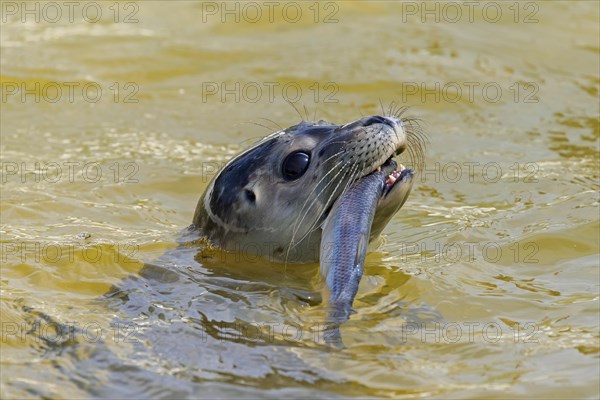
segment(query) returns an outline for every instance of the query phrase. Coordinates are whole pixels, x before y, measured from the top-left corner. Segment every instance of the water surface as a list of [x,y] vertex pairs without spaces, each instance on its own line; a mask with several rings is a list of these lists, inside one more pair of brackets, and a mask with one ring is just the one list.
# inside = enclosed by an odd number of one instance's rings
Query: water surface
[[[46,397],[298,397],[597,398],[599,394],[599,228],[598,224],[599,56],[599,5],[594,1],[478,3],[471,18],[465,5],[460,16],[440,3],[434,14],[423,14],[422,3],[378,2],[298,3],[303,13],[296,23],[293,9],[276,8],[271,21],[265,7],[259,19],[246,8],[227,16],[217,3],[181,2],[97,2],[103,16],[97,21],[91,9],[76,8],[72,23],[65,7],[59,20],[39,2],[40,22],[3,2],[0,42],[2,96],[1,311],[2,319],[1,392],[3,398]],[[382,245],[367,257],[365,272],[354,306],[356,312],[342,328],[346,349],[333,352],[323,344],[319,329],[326,314],[317,265],[293,266],[265,265],[247,255],[226,257],[202,253],[194,245],[177,250],[176,235],[191,222],[195,204],[218,166],[277,126],[296,124],[301,119],[286,99],[308,108],[311,117],[342,123],[380,112],[380,103],[412,106],[408,113],[422,120],[430,137],[425,166],[407,203],[386,228]]]

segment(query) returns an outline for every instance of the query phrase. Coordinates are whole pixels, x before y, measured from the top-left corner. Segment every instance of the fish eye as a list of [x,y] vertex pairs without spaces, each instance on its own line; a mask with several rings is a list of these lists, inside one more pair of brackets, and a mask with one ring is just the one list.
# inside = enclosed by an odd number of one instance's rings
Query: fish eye
[[284,177],[288,180],[295,180],[301,177],[305,173],[308,168],[310,161],[310,155],[305,151],[298,151],[290,154],[284,159],[282,166],[282,172]]

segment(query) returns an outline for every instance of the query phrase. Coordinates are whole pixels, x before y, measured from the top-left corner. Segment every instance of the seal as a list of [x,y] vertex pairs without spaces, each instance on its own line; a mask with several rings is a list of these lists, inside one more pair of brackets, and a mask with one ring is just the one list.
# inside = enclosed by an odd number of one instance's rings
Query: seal
[[386,197],[377,205],[370,232],[370,241],[378,236],[403,203],[409,192],[404,188],[394,189],[394,182],[404,168],[401,164],[396,171],[396,163],[391,159],[407,150],[413,162],[420,163],[425,139],[417,120],[403,117],[404,110],[384,116],[374,115],[341,125],[324,121],[312,122],[308,121],[274,132],[226,163],[209,184],[196,207],[192,227],[197,229],[214,245],[226,251],[247,252],[264,257],[273,262],[298,263],[318,262],[320,258],[322,227],[337,200],[353,183],[374,172],[385,170]]

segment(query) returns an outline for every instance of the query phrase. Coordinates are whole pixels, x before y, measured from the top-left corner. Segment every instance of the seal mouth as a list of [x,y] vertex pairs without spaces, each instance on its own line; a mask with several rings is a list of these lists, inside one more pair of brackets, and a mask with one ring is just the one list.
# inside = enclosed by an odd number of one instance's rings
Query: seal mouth
[[398,183],[405,181],[404,177],[412,176],[413,172],[404,165],[395,161],[394,157],[398,156],[404,152],[407,148],[407,142],[408,137],[406,127],[402,119],[393,115],[391,116],[372,116],[353,123],[360,123],[362,127],[380,126],[380,132],[386,131],[389,136],[396,139],[390,142],[396,144],[390,149],[389,156],[382,164],[375,168],[370,172],[355,180],[357,181],[372,174],[377,173],[382,175],[383,182],[382,197],[386,197]]
[[384,175],[384,185],[382,195],[383,198],[388,195],[396,184],[398,184],[404,180],[404,178],[412,174],[412,170],[408,169],[404,164],[398,163],[391,157],[383,163],[384,164],[377,168],[375,172],[383,171]]

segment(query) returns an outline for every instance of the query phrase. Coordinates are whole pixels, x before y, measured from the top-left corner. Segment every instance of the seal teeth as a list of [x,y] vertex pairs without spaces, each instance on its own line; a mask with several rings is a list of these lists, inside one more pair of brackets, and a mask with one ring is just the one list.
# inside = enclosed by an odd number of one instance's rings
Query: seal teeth
[[395,171],[390,174],[390,175],[387,176],[386,183],[387,186],[390,187],[394,184],[396,180],[400,175],[401,174],[397,171]]
[[389,174],[386,178],[386,183],[387,187],[391,187],[401,175],[402,171],[407,168],[400,164],[399,165],[398,170],[396,170]]

